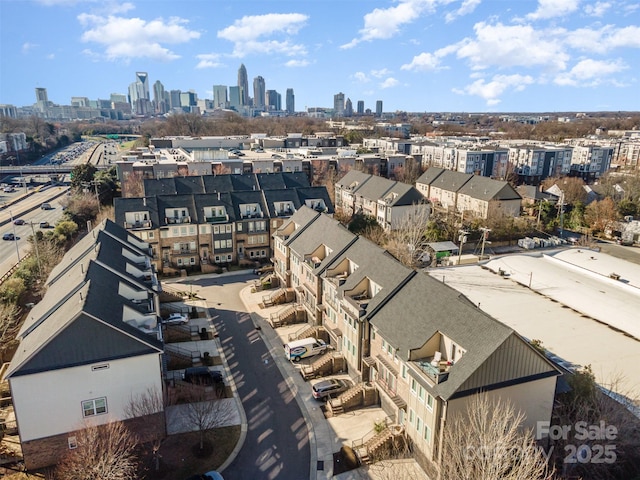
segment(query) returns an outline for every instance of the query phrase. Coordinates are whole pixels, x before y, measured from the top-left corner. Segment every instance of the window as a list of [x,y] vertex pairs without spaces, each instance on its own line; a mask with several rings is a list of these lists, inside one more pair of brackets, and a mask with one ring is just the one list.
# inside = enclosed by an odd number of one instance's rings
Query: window
[[425,389],[420,385],[419,384],[418,391],[418,397],[420,400],[420,401],[424,403],[425,395]]
[[427,425],[425,425],[424,430],[424,439],[428,442],[426,443],[431,443],[431,430],[429,426]]
[[434,397],[427,393],[427,406],[428,410],[433,411]]
[[71,450],[76,449],[78,445],[76,436],[70,436],[72,437],[68,437],[68,448]]
[[417,431],[420,432],[422,431],[422,419],[419,417],[417,417],[416,428]]
[[237,226],[237,231],[242,231],[242,223],[238,223]]
[[417,384],[416,380],[412,378],[411,381],[411,393],[416,396]]
[[409,412],[409,422],[412,426],[414,424],[415,420],[415,413],[413,409],[410,409]]
[[82,402],[83,416],[86,417],[107,413],[106,397],[99,398],[85,401]]
[[404,379],[408,378],[407,377],[407,370],[406,365],[403,364],[401,370],[401,377]]

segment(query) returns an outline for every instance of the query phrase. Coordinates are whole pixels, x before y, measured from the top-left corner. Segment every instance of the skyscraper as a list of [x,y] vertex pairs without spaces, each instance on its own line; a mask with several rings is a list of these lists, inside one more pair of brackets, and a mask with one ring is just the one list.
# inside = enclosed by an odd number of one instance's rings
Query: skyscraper
[[48,96],[46,88],[35,88],[36,99],[36,103],[42,102],[44,104],[48,103]]
[[145,72],[136,72],[136,81],[129,85],[129,97],[131,106],[134,113],[138,115],[147,115],[150,111],[150,98],[148,78],[148,74]]
[[226,85],[213,85],[214,103],[214,108],[219,108],[223,109],[227,107],[228,100],[227,87]]
[[268,110],[281,111],[281,95],[275,90],[266,90],[266,98],[267,102]]
[[345,105],[344,116],[347,117],[352,117],[353,115],[353,107],[350,98],[347,98]]
[[242,63],[238,71],[238,83],[240,98],[240,106],[249,106],[249,92],[247,71],[245,66]]
[[229,107],[239,112],[241,108],[240,86],[229,86]]
[[253,105],[256,109],[260,109],[264,108],[266,103],[265,100],[265,92],[266,94],[265,87],[266,89],[264,77],[258,76],[254,78],[253,82],[254,98]]
[[381,100],[377,100],[379,101],[376,101],[376,115],[377,117],[381,117],[383,112],[383,103]]
[[340,93],[334,95],[334,115],[337,116],[343,116],[344,113],[345,99],[344,93],[340,92]]
[[173,109],[177,108],[181,108],[181,91],[179,90],[171,90],[169,95],[170,99],[170,108]]
[[295,97],[293,88],[288,88],[286,91],[286,110],[288,114],[293,115],[295,112]]
[[364,101],[360,100],[357,103],[357,114],[359,115],[363,115],[364,113]]
[[154,102],[154,112],[161,115],[168,112],[168,106],[165,101],[165,90],[163,84],[158,80],[153,84]]

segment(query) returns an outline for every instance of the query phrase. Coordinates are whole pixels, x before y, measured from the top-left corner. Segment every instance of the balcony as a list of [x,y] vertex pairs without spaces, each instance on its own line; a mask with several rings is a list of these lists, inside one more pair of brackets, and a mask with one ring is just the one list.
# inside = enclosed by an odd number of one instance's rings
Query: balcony
[[165,217],[165,220],[166,224],[182,224],[191,223],[191,217],[189,216],[186,216],[182,217]]
[[432,356],[415,362],[422,372],[424,372],[429,379],[436,384],[440,384],[448,379],[449,371],[452,365],[451,362],[445,361],[436,361]]
[[293,215],[294,211],[294,209],[290,208],[284,208],[286,209],[277,210],[276,213],[277,216],[289,216]]
[[241,213],[241,217],[242,219],[253,218],[263,218],[264,215],[262,211],[257,211],[255,212],[245,212]]
[[183,248],[179,249],[172,249],[171,252],[174,255],[193,255],[197,253],[197,249],[194,249]]
[[367,308],[370,301],[372,297],[366,292],[365,292],[351,296],[345,295],[346,305],[350,308],[346,309],[353,315],[357,318],[365,316],[367,312]]
[[208,223],[226,223],[230,220],[228,214],[224,214],[226,215],[216,216],[209,216],[205,217],[205,221]]
[[147,229],[152,227],[152,225],[151,221],[139,221],[129,222],[125,221],[124,224],[124,228],[130,230],[143,229]]
[[316,256],[305,256],[304,261],[304,263],[308,265],[312,268],[314,269],[319,267],[322,261],[323,260]]

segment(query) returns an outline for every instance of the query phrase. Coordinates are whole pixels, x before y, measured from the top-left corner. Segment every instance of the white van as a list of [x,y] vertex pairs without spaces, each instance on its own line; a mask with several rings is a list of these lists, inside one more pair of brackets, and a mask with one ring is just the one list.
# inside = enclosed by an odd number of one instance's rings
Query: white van
[[312,337],[299,340],[293,341],[284,345],[285,357],[290,360],[297,361],[303,358],[314,356],[325,352],[327,348],[327,344],[323,341]]

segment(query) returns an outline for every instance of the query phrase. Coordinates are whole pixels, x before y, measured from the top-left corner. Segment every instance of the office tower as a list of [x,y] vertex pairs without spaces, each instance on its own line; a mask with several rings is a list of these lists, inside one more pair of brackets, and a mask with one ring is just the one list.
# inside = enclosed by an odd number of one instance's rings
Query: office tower
[[240,106],[249,106],[249,98],[248,79],[246,67],[242,63],[238,71],[238,83],[240,98]]
[[214,101],[214,108],[219,108],[223,109],[227,107],[228,100],[227,87],[226,85],[213,85]]
[[266,90],[266,97],[268,110],[281,111],[281,95],[275,90]]
[[340,93],[334,95],[334,115],[337,116],[343,116],[344,112],[344,110],[345,98],[344,93],[340,92]]
[[37,88],[35,89],[36,99],[36,103],[40,103],[47,104],[48,102],[48,96],[46,88]]
[[113,93],[111,94],[110,95],[110,101],[113,103],[128,103],[127,100],[127,96],[124,94],[119,94]]
[[383,103],[381,100],[377,100],[379,101],[376,101],[376,115],[377,117],[381,117],[383,112]]
[[293,88],[288,88],[286,91],[286,109],[287,113],[293,115],[295,112],[295,97]]
[[165,98],[166,94],[163,84],[158,80],[153,84],[154,100],[154,112],[161,115],[168,112],[168,106],[165,102]]
[[86,97],[71,97],[71,106],[78,107],[88,107],[90,106],[90,102],[88,98]]
[[181,91],[179,90],[172,90],[169,92],[170,100],[170,109],[182,108],[181,107]]
[[345,103],[344,117],[352,117],[353,115],[353,108],[351,100],[348,97]]
[[193,107],[197,107],[197,95],[195,91],[191,90],[185,92],[181,92],[180,97],[181,106],[184,111],[189,112],[193,110]]
[[263,109],[266,103],[265,100],[265,81],[262,76],[258,76],[254,78],[253,83],[254,97],[253,106],[257,109]]
[[357,103],[357,114],[359,115],[363,115],[364,113],[364,101],[360,100]]
[[136,72],[136,81],[129,85],[129,97],[131,106],[134,113],[138,115],[146,115],[150,113],[150,97],[148,79],[148,74],[145,72]]
[[239,112],[241,108],[240,86],[229,86],[229,107]]

